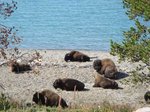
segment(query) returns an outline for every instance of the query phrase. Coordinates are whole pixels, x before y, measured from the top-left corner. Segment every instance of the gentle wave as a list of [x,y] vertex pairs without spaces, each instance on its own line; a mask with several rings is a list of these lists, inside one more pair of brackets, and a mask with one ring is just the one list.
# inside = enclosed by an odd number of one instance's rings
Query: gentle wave
[[110,39],[115,40],[113,41],[121,42],[122,38],[122,32],[128,29],[133,24],[128,18],[123,7],[122,0],[79,0],[81,1],[75,0],[24,0],[26,1],[21,0],[17,0],[18,4],[18,8],[11,17],[5,20],[0,20],[9,26],[16,26],[19,30],[19,35],[23,36],[23,42],[18,46],[21,48],[45,49],[78,49],[93,50],[97,50],[108,51],[110,48]]

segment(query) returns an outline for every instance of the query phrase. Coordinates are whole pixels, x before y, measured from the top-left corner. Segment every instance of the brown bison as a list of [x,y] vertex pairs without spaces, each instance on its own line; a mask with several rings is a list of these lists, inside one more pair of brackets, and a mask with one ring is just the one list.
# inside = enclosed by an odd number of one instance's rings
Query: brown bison
[[102,60],[95,60],[93,63],[93,68],[100,74],[105,76],[106,78],[115,79],[117,78],[117,74],[118,72],[114,62],[110,59],[104,59]]
[[114,81],[106,78],[102,76],[101,77],[98,73],[95,78],[95,82],[93,86],[94,87],[101,87],[107,89],[119,89],[117,82]]
[[55,89],[59,88],[63,90],[72,91],[76,90],[80,91],[84,90],[85,85],[83,85],[85,84],[77,80],[68,78],[63,78],[65,79],[56,79],[53,84],[53,86]]
[[31,70],[31,66],[28,64],[21,64],[15,61],[13,61],[9,63],[10,68],[12,72],[18,73]]
[[37,104],[49,106],[53,107],[54,105],[55,107],[59,106],[60,103],[60,106],[64,108],[68,107],[68,106],[64,99],[62,98],[57,94],[49,90],[44,90],[41,92],[36,92],[33,96],[33,97],[32,101],[36,103]]
[[64,58],[64,59],[66,62],[70,61],[74,61],[83,62],[90,61],[90,57],[78,51],[71,51],[71,52],[66,54]]

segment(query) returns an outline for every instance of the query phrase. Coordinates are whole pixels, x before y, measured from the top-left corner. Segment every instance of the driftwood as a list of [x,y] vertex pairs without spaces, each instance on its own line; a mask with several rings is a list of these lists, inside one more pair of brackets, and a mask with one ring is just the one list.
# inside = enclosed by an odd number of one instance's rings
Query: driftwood
[[[35,61],[36,60],[38,60],[42,58],[42,57],[39,52],[35,51],[35,53],[31,54],[28,53],[24,53],[17,57],[12,57],[14,58],[8,59],[6,60],[1,63],[0,62],[0,66],[7,65],[11,62],[14,61],[18,61],[19,60],[31,63]],[[25,55],[28,55],[28,58],[25,57]],[[24,58],[24,59],[23,60],[23,58]]]

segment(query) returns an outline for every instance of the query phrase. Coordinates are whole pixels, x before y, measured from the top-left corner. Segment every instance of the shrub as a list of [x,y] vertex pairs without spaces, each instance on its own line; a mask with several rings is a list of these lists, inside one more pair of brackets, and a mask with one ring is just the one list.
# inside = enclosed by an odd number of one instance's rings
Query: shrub
[[3,94],[1,94],[0,97],[0,111],[5,110],[11,109],[10,108],[11,106],[8,100],[7,101],[7,97]]
[[[111,40],[111,52],[109,52],[113,55],[118,55],[120,58],[120,60],[130,59],[132,61],[138,61],[140,60],[149,65],[150,63],[150,27],[145,23],[148,22],[150,19],[150,4],[149,0],[123,0],[124,6],[127,10],[126,14],[128,15],[131,20],[135,21],[135,26],[137,27],[131,27],[129,31],[125,31],[123,34],[124,38],[122,42],[123,43],[118,43]],[[143,18],[143,22],[142,20]]]

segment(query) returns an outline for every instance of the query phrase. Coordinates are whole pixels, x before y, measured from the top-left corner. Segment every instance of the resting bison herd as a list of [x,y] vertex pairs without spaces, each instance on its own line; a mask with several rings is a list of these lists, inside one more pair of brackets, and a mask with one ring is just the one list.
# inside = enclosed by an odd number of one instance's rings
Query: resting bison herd
[[[120,87],[119,87],[118,83],[114,80],[117,79],[119,76],[119,74],[115,64],[113,61],[113,60],[107,58],[105,59],[98,59],[94,60],[93,65],[93,69],[96,70],[97,74],[95,76],[95,81],[93,87],[100,87],[106,89],[124,89]],[[37,92],[33,94],[33,99],[31,100],[37,104],[49,106],[56,106],[54,107],[60,106],[63,108],[69,107],[68,106],[66,102],[66,101],[57,94],[50,90],[44,90],[41,92]],[[60,79],[61,78],[57,79],[53,82],[53,86],[55,89],[59,88],[63,90],[70,91],[83,91],[85,90],[85,86],[83,82],[75,79],[68,78],[64,78]],[[88,56],[78,51],[71,51],[64,56],[64,61],[69,62],[75,62],[73,61],[79,62],[83,62],[90,61],[91,57]],[[27,64],[21,64],[15,61],[12,61],[9,65],[11,71],[15,73],[26,72],[24,71],[32,70],[32,68]],[[150,103],[150,91],[149,91],[145,93],[144,98],[147,103]]]

